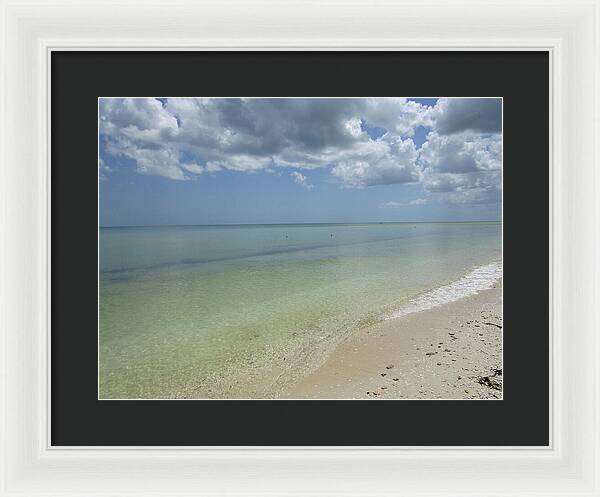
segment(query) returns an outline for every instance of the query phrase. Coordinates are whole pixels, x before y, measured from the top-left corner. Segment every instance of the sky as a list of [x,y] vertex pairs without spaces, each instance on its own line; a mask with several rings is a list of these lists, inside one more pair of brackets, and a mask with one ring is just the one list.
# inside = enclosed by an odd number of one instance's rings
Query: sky
[[152,98],[99,98],[99,173],[101,226],[224,224],[468,221],[501,220],[502,150],[502,99],[496,98]]

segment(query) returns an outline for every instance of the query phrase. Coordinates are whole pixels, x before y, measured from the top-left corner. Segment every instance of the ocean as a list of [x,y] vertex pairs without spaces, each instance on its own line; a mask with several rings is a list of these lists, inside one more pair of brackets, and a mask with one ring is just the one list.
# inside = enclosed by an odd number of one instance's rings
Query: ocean
[[276,398],[285,386],[320,365],[336,345],[356,329],[383,319],[391,319],[450,301],[491,286],[501,275],[501,222],[477,222],[469,223],[397,223],[187,226],[100,228],[99,250],[99,398],[104,399]]

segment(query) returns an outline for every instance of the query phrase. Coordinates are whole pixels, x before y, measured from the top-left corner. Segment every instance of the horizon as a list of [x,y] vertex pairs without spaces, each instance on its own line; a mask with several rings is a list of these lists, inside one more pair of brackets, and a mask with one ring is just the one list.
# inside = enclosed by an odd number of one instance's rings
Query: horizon
[[502,223],[502,220],[462,220],[458,221],[369,221],[363,222],[359,221],[353,222],[300,222],[288,223],[282,222],[260,223],[228,223],[206,224],[156,224],[134,225],[117,225],[105,226],[99,225],[98,229],[117,228],[137,228],[180,227],[207,227],[238,226],[285,226],[332,225],[353,225],[376,224],[462,224],[485,223]]

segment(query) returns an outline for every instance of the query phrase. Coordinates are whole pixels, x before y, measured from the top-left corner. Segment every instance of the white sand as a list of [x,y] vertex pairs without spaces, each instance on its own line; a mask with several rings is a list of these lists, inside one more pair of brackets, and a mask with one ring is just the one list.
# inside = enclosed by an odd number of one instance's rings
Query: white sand
[[356,332],[339,345],[320,367],[284,390],[278,397],[291,399],[500,399],[502,395],[502,326],[501,279],[492,288],[450,303],[382,322]]

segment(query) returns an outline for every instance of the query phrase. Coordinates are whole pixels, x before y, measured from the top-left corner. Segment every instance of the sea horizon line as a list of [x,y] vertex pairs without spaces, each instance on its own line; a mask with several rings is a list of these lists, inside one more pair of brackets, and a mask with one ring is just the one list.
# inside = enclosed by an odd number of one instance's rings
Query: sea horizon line
[[315,222],[275,223],[225,223],[203,224],[155,224],[133,225],[99,225],[98,229],[139,228],[179,227],[209,227],[262,226],[297,226],[320,225],[328,226],[335,225],[343,226],[344,225],[363,225],[367,224],[374,225],[401,224],[454,224],[477,223],[502,223],[502,220],[464,220],[462,221],[371,221],[363,222],[359,221],[351,222]]

